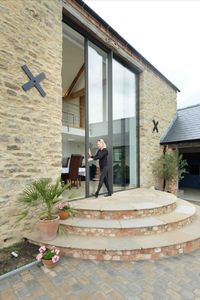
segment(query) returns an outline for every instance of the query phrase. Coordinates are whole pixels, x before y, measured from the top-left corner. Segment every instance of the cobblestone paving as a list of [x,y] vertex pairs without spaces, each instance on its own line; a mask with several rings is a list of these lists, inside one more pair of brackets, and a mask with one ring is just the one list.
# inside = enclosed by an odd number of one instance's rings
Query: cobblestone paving
[[50,270],[40,266],[36,266],[8,278],[0,281],[0,300],[48,300],[52,299],[59,300],[91,300],[95,299],[99,300],[110,299],[118,300],[125,299],[136,300],[143,299],[147,300],[156,299],[162,300],[169,299],[181,299],[186,300],[193,299],[200,300],[200,250],[192,253],[170,258],[153,261],[125,262],[107,262],[83,261],[66,257],[62,259],[56,267]]

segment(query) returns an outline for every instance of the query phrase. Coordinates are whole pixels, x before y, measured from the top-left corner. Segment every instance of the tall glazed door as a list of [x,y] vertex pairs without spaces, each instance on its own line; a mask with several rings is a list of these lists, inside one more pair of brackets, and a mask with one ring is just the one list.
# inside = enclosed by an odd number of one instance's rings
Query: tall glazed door
[[137,187],[137,146],[136,123],[136,75],[131,71],[123,65],[118,62],[117,60],[113,59],[113,187],[114,191]]
[[[97,140],[102,139],[104,140],[108,147],[108,152],[110,147],[108,136],[108,54],[94,44],[89,41],[86,41],[87,68],[87,121],[86,154],[89,148],[94,156],[97,151]],[[87,168],[87,184],[86,195],[89,196],[96,191],[98,184],[100,172],[99,167],[98,161],[93,161],[88,163]],[[104,185],[99,193],[102,193],[106,191]]]

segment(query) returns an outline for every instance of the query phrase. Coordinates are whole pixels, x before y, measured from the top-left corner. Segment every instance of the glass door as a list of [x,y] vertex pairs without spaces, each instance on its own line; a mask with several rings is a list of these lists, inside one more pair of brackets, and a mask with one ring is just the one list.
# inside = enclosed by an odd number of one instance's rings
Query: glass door
[[[102,139],[108,144],[108,57],[107,53],[92,43],[88,42],[87,54],[88,74],[87,75],[88,81],[88,140],[87,144],[93,155],[97,152],[97,140]],[[98,185],[100,172],[99,167],[98,161],[93,161],[88,163],[88,173],[87,177],[89,181],[89,187],[88,191],[90,195],[96,191]],[[104,185],[99,193],[107,192]]]
[[85,76],[84,37],[67,25],[63,23],[63,33],[62,78],[62,87],[63,91],[62,106],[62,170],[61,177],[63,182],[67,183],[71,182],[72,187],[71,191],[67,190],[64,193],[65,199],[70,198],[70,199],[85,198],[86,175],[85,166],[86,161],[85,157],[85,113],[86,109],[85,92]]
[[113,189],[114,191],[137,187],[137,154],[136,123],[136,75],[124,66],[117,61],[113,59]]

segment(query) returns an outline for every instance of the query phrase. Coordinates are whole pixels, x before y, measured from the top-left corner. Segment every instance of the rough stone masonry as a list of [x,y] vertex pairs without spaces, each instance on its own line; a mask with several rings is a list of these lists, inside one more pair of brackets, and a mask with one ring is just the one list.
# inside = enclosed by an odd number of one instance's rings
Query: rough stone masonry
[[[26,185],[38,178],[44,177],[55,178],[60,176],[62,151],[61,142],[62,110],[62,90],[61,86],[62,80],[61,76],[62,62],[62,7],[63,3],[76,10],[76,16],[91,22],[91,33],[94,26],[96,33],[100,32],[104,42],[108,42],[117,51],[134,57],[126,47],[87,13],[73,0],[64,1],[54,0],[30,1],[21,0],[15,1],[10,0],[0,2],[0,88],[0,228],[0,247],[19,239],[25,231],[31,228],[34,222],[33,218],[20,222],[16,222],[20,208],[17,198]],[[136,58],[145,68],[139,77],[139,116],[140,120],[139,127],[140,151],[140,179],[141,187],[148,187],[154,184],[152,173],[152,163],[160,153],[159,141],[176,111],[176,90],[140,59]],[[28,80],[28,76],[20,69],[25,63],[35,77],[43,71],[47,77],[40,83],[46,93],[46,97],[41,97],[36,88],[32,88],[26,92],[21,88]],[[152,133],[153,119],[159,122],[159,132]]]
[[[52,178],[56,177],[60,174],[61,164],[61,127],[62,105],[61,73],[62,63],[62,3],[59,1],[51,1],[47,0],[39,1],[27,1],[23,0],[11,1],[1,1],[0,8],[1,21],[0,26],[0,84],[1,88],[0,99],[0,178],[0,245],[2,246],[6,240],[13,242],[21,236],[24,229],[28,228],[31,224],[32,220],[28,220],[16,224],[16,216],[19,212],[19,204],[17,201],[17,197],[27,184],[40,177],[48,177]],[[21,68],[25,63],[35,76],[44,71],[46,78],[40,83],[46,93],[46,97],[41,97],[36,88],[32,88],[26,92],[22,89],[22,85],[28,81],[28,78]]]

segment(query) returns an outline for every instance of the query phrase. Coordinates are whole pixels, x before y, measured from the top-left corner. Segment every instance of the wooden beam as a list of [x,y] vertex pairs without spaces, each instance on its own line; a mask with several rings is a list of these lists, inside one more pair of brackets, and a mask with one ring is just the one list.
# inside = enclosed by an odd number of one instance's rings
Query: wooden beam
[[71,95],[65,96],[62,98],[65,100],[67,100],[77,98],[85,95],[85,89],[84,88],[80,90],[70,94]]
[[86,97],[82,96],[79,98],[80,110],[80,126],[81,128],[85,128],[85,98]]
[[65,94],[64,93],[64,98],[70,95],[71,92],[73,88],[77,82],[81,75],[84,70],[84,68],[85,64],[83,64],[78,72],[76,76],[69,87]]

